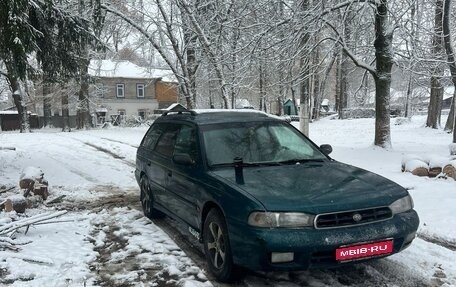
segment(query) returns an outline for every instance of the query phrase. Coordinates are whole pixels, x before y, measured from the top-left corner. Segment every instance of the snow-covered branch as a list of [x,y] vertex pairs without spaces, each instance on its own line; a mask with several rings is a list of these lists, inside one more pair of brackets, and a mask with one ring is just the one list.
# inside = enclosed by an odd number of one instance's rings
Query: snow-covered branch
[[328,21],[324,20],[324,23],[328,26],[333,30],[337,37],[337,38],[333,40],[340,44],[343,50],[346,54],[353,62],[355,65],[368,71],[373,75],[375,76],[377,74],[376,69],[372,66],[357,58],[355,54],[348,47],[340,33],[334,25],[333,25]]
[[197,35],[203,47],[203,49],[207,55],[216,72],[220,87],[223,101],[224,101],[225,108],[228,108],[228,95],[226,89],[226,83],[224,75],[222,66],[218,61],[215,52],[214,52],[210,42],[196,18],[194,14],[190,9],[188,3],[184,0],[179,0],[179,5],[183,8],[187,15],[194,28]]

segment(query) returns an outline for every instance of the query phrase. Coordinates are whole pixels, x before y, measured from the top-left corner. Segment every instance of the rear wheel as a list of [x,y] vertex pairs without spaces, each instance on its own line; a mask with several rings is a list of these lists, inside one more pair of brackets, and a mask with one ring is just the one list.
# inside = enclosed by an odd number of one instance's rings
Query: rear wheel
[[153,200],[153,195],[150,188],[150,184],[148,179],[146,176],[142,176],[140,182],[140,199],[143,211],[145,216],[151,219],[154,218],[161,218],[165,217],[163,213],[153,208],[154,198]]
[[222,282],[228,282],[232,281],[237,277],[236,270],[232,260],[232,256],[227,227],[222,213],[216,209],[212,209],[208,214],[204,222],[203,237],[203,241],[206,260],[208,264],[208,269],[215,275],[216,279]]

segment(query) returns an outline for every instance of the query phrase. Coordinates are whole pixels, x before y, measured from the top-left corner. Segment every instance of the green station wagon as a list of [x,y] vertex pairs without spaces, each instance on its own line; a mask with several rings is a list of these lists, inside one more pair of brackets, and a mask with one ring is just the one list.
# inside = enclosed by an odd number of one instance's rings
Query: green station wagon
[[335,161],[327,155],[333,150],[329,145],[317,146],[290,124],[276,117],[252,110],[183,110],[168,112],[156,120],[147,132],[138,148],[135,175],[140,187],[140,198],[145,215],[151,219],[167,215],[185,224],[192,235],[199,239],[203,246],[209,269],[219,281],[232,281],[238,266],[254,270],[302,270],[310,268],[328,268],[387,256],[398,252],[409,246],[415,237],[420,220],[413,208],[413,202],[407,190],[390,180],[368,171]]

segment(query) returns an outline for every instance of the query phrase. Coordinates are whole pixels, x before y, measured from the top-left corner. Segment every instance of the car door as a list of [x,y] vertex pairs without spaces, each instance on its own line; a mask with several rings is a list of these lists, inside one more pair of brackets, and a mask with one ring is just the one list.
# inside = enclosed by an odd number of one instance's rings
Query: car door
[[166,176],[162,168],[159,167],[156,163],[156,156],[154,150],[157,143],[159,139],[163,133],[166,127],[162,124],[154,124],[147,132],[138,149],[137,158],[137,165],[140,171],[145,173],[149,180],[151,191],[158,203],[158,198],[160,198],[160,194],[164,194]]
[[198,204],[200,197],[199,179],[201,178],[202,162],[197,139],[197,132],[196,127],[189,125],[182,125],[176,138],[174,150],[174,155],[188,154],[194,163],[190,164],[181,164],[174,162],[171,170],[168,174],[168,184],[167,189],[169,197],[168,200],[174,214],[194,227],[198,227]]
[[157,186],[154,193],[155,199],[159,205],[172,212],[168,198],[169,198],[167,190],[168,182],[173,163],[172,159],[176,137],[179,130],[179,125],[171,123],[163,123],[161,126],[161,133],[154,147],[152,154],[152,162],[148,169],[149,171],[150,179],[153,184]]

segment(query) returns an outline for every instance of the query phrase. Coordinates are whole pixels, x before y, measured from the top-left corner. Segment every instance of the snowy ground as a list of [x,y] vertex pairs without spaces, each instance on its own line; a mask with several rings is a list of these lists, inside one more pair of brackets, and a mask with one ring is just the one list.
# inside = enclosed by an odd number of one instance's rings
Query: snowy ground
[[[27,166],[39,166],[50,184],[50,200],[65,194],[64,202],[27,210],[26,216],[64,209],[71,211],[60,219],[66,222],[33,226],[25,235],[23,231],[16,236],[23,244],[18,252],[0,249],[0,286],[225,286],[210,280],[211,276],[205,273],[204,261],[199,253],[192,253],[190,247],[161,222],[152,222],[141,215],[138,199],[138,190],[133,174],[136,149],[147,128],[113,129],[62,133],[56,130],[42,130],[27,134],[0,132],[0,147],[16,147],[16,151],[0,149],[0,190],[17,185],[21,170]],[[376,172],[410,189],[421,220],[419,235],[410,248],[399,254],[377,261],[337,270],[321,270],[286,273],[249,273],[237,286],[456,286],[456,216],[453,211],[456,204],[456,182],[451,179],[438,179],[422,178],[401,172],[401,157],[411,153],[426,156],[436,155],[447,156],[451,135],[422,127],[425,117],[414,117],[411,123],[395,126],[392,119],[392,149],[385,150],[372,146],[374,123],[373,119],[347,120],[334,120],[324,119],[310,125],[311,138],[318,144],[329,143],[334,147],[333,158]],[[0,195],[0,200],[18,192],[14,190]],[[0,213],[0,225],[10,217]]]

